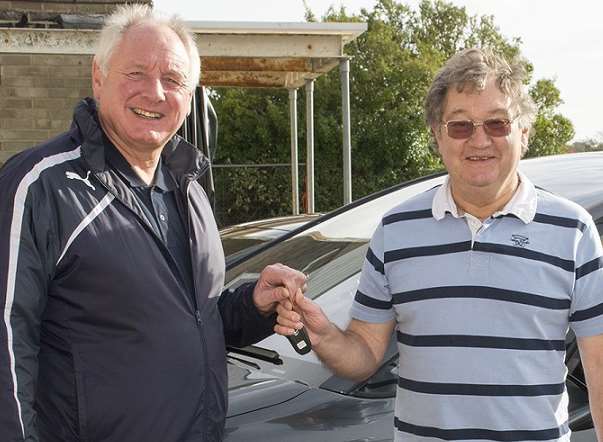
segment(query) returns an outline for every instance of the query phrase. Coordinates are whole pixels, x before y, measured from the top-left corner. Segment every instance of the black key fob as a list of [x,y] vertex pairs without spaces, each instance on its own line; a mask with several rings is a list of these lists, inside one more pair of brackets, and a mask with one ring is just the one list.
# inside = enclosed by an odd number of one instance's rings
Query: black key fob
[[311,351],[312,347],[310,340],[304,328],[300,329],[301,330],[296,330],[295,334],[287,336],[287,338],[290,342],[296,352],[302,355],[306,354]]

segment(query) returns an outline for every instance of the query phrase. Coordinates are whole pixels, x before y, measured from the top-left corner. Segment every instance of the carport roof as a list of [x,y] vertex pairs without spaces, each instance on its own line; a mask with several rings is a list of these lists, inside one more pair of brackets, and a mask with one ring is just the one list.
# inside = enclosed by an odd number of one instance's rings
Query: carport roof
[[305,84],[305,80],[314,79],[338,66],[341,58],[345,57],[344,50],[345,44],[355,39],[367,29],[366,23],[283,23],[261,22],[188,22],[198,37],[198,43],[202,61],[202,85],[211,86],[298,88]]
[[[202,63],[201,85],[210,86],[297,88],[303,86],[308,79],[315,79],[338,65],[341,59],[345,58],[344,49],[345,44],[355,39],[367,29],[366,23],[316,23],[224,22],[192,21],[187,23],[197,36]],[[0,53],[34,53],[93,54],[98,31],[87,29],[0,28]]]

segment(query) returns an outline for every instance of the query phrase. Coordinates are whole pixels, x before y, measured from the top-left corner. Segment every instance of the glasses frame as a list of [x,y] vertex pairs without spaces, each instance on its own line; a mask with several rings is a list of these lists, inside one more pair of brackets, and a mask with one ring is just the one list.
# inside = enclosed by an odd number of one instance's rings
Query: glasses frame
[[[507,136],[511,132],[510,128],[512,124],[520,115],[519,114],[511,118],[490,118],[480,121],[476,121],[468,119],[461,119],[449,120],[441,123],[441,125],[445,127],[446,133],[450,138],[459,140],[468,139],[472,137],[476,133],[477,127],[482,126],[486,135],[492,137],[499,138]],[[467,136],[463,137],[457,137],[451,136],[449,130],[448,125],[455,122],[468,122],[472,123],[472,129],[471,133]],[[500,121],[504,122],[504,126],[507,132],[501,135],[492,134],[489,130],[487,124],[492,121]]]

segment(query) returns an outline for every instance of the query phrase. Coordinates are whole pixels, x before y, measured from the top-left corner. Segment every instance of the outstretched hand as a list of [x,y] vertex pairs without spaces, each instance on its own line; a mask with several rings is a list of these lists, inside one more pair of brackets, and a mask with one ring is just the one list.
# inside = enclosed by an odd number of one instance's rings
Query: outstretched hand
[[277,323],[274,328],[275,332],[285,336],[294,334],[295,330],[300,329],[305,326],[306,331],[313,346],[318,345],[323,337],[329,333],[334,326],[325,315],[320,306],[305,296],[301,290],[297,290],[292,298],[281,301],[276,309],[277,313]]
[[299,289],[302,293],[307,289],[306,280],[306,276],[301,272],[279,263],[264,267],[253,293],[253,300],[256,307],[261,313],[267,315],[274,312],[278,303],[284,300],[292,298]]

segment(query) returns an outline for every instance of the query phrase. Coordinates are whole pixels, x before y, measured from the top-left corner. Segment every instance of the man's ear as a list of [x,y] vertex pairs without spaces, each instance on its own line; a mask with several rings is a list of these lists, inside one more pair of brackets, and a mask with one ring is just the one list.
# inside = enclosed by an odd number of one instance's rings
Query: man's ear
[[104,76],[102,72],[95,56],[93,59],[92,68],[92,83],[93,95],[97,103],[100,99],[101,91],[104,79]]

